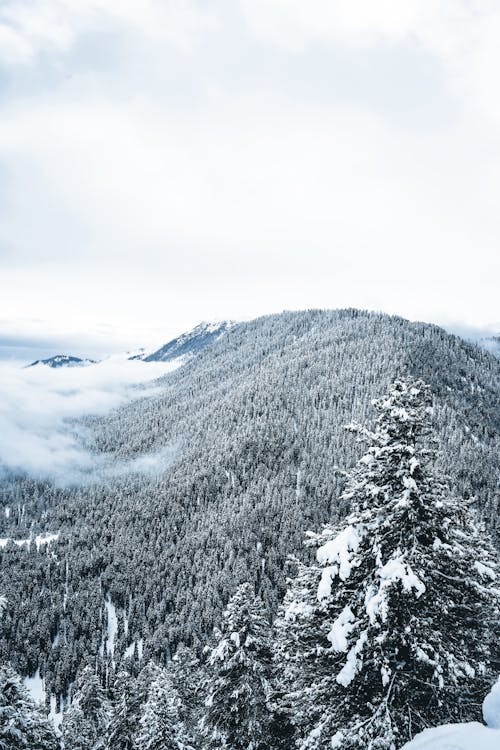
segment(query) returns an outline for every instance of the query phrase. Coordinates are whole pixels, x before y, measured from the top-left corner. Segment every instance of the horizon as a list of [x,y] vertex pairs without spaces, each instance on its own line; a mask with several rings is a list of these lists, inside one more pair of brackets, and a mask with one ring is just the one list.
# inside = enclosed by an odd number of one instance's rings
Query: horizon
[[0,361],[31,364],[36,360],[43,360],[62,355],[72,356],[84,359],[107,358],[120,354],[133,354],[140,351],[153,353],[162,346],[184,334],[190,332],[201,325],[228,322],[240,324],[264,317],[286,313],[298,313],[310,310],[330,311],[350,309],[354,309],[364,312],[402,318],[410,322],[436,325],[451,334],[457,335],[468,341],[477,342],[483,339],[488,339],[500,335],[500,324],[482,327],[467,326],[457,322],[445,323],[427,320],[411,319],[399,314],[365,308],[345,307],[324,308],[285,309],[278,312],[264,313],[241,321],[230,318],[208,319],[200,320],[190,327],[181,329],[177,326],[166,327],[166,332],[163,338],[158,331],[149,336],[146,329],[139,334],[135,332],[135,337],[130,343],[114,339],[112,333],[107,340],[104,335],[92,337],[88,335],[78,344],[81,334],[76,333],[73,339],[70,335],[56,335],[52,338],[45,336],[8,336],[0,334]]

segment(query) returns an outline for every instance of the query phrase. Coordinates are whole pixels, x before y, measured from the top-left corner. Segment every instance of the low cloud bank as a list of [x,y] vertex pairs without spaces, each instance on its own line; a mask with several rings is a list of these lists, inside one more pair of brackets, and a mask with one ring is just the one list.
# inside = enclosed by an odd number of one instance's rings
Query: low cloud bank
[[100,478],[120,475],[129,471],[148,473],[158,472],[173,460],[175,448],[169,447],[151,455],[139,457],[127,462],[110,462],[109,457],[87,451],[79,439],[79,426],[74,421],[87,415],[102,415],[134,398],[154,392],[159,386],[152,381],[177,367],[177,363],[145,363],[141,361],[130,361],[122,356],[114,356],[96,364],[83,367],[53,369],[42,365],[24,369],[23,363],[0,363],[0,473],[13,472],[25,472],[35,477],[50,478],[59,483],[83,482],[96,472]]

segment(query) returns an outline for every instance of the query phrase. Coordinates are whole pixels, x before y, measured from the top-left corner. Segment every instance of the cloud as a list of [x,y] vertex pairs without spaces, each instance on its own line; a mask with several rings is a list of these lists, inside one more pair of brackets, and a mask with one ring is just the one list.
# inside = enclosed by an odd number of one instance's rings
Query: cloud
[[103,320],[124,340],[135,325],[134,344],[155,327],[177,333],[208,317],[242,319],[286,308],[361,306],[433,321],[466,316],[470,324],[482,325],[497,317],[498,240],[497,197],[500,187],[500,146],[498,135],[499,8],[485,0],[380,0],[248,0],[203,2],[192,0],[31,0],[4,0],[0,10],[0,62],[5,85],[0,93],[0,294],[12,321],[35,317],[66,327],[72,341],[77,328],[96,334]]
[[154,393],[159,386],[152,381],[174,368],[176,364],[129,361],[120,356],[114,356],[100,363],[84,367],[54,369],[44,366],[24,368],[18,363],[0,363],[0,467],[3,471],[24,472],[37,477],[49,477],[60,483],[86,481],[97,472],[100,478],[117,476],[129,471],[150,473],[167,466],[175,454],[176,446],[168,446],[154,455],[140,456],[130,461],[111,461],[108,457],[89,452],[82,444],[88,430],[78,423],[79,418],[89,415],[103,415],[133,398]]
[[132,33],[166,42],[180,48],[185,47],[209,20],[209,16],[200,5],[189,0],[143,0],[139,3],[129,0],[33,0],[28,3],[24,0],[4,0],[0,9],[0,61],[12,65],[32,65],[41,54],[68,54],[83,36],[99,33]]
[[250,31],[266,43],[298,53],[320,44],[337,44],[358,49],[408,47],[424,51],[440,62],[448,79],[448,84],[463,106],[473,109],[478,107],[495,119],[500,118],[500,105],[494,91],[498,90],[500,71],[500,49],[498,42],[500,27],[500,9],[497,3],[487,0],[381,0],[310,0],[306,4],[300,0],[241,0],[242,9]]

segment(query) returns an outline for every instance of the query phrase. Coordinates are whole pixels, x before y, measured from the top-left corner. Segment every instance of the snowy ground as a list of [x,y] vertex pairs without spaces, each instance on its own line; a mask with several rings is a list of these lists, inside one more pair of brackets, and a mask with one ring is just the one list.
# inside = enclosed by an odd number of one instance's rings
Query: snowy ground
[[416,737],[409,743],[405,744],[401,750],[500,750],[500,678],[485,699],[483,705],[483,716],[488,727],[478,723],[456,724],[447,725],[425,730]]
[[402,750],[500,750],[500,730],[486,727],[478,723],[470,723],[468,724],[445,725],[435,728],[425,730],[415,738],[412,742],[405,744]]

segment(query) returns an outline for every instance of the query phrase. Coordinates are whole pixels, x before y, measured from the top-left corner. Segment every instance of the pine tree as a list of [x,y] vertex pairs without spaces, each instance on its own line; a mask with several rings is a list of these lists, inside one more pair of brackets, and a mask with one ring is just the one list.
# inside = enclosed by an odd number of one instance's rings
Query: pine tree
[[4,666],[0,668],[0,750],[56,750],[59,746],[53,727],[41,707],[37,706],[29,695],[18,674],[13,669]]
[[106,750],[134,750],[135,745],[134,739],[140,715],[140,702],[135,690],[135,682],[129,673],[123,670],[117,674],[113,687],[113,696],[110,721],[108,728],[105,746]]
[[151,683],[147,700],[143,708],[139,729],[136,740],[136,746],[142,750],[182,750],[189,745],[186,731],[181,718],[181,701],[177,692],[173,686],[171,677],[166,669],[158,669],[156,675]]
[[198,658],[195,652],[181,643],[177,648],[173,658],[168,666],[169,673],[171,677],[173,686],[179,696],[182,707],[182,713],[185,725],[189,728],[189,735],[193,745],[202,746],[203,742],[199,736],[200,722],[202,718],[204,709],[203,700],[203,691],[207,676],[206,663]]
[[98,677],[90,666],[86,666],[78,678],[71,705],[65,712],[62,725],[62,733],[66,750],[99,750],[104,747],[105,737],[110,716],[110,709],[105,691],[102,686]]
[[245,583],[239,587],[230,600],[224,614],[222,629],[217,646],[212,651],[209,660],[213,673],[208,680],[209,695],[206,701],[207,712],[203,719],[209,747],[231,750],[267,750],[269,746],[268,676],[270,659],[269,638],[269,626],[264,614],[263,603],[254,595],[252,585]]
[[281,705],[294,720],[299,737],[297,744],[301,749],[330,748],[369,750],[393,750],[425,727],[456,721],[481,720],[481,701],[493,681],[492,662],[498,654],[495,630],[498,623],[498,592],[492,587],[496,576],[493,549],[463,502],[456,502],[445,482],[432,473],[435,450],[430,434],[431,392],[422,381],[396,380],[386,397],[373,402],[379,414],[373,431],[353,425],[348,428],[369,444],[368,450],[349,475],[341,501],[351,503],[351,513],[344,528],[328,526],[319,534],[310,535],[309,544],[316,548],[317,565],[303,566],[289,588],[278,626],[278,657],[283,663]]

